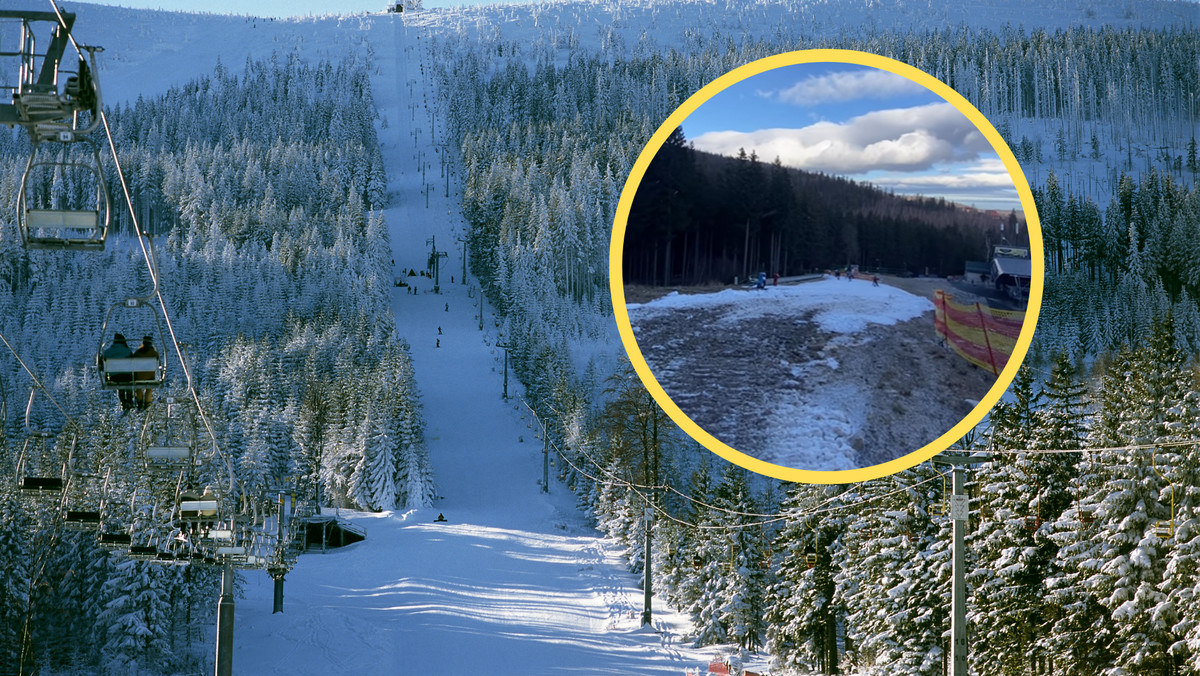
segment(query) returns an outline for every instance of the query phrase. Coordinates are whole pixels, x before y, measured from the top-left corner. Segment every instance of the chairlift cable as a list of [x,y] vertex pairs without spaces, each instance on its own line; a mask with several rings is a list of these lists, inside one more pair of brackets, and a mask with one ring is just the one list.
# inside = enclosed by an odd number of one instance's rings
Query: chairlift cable
[[[235,484],[232,461],[221,449],[210,420],[202,406],[195,388],[190,370],[184,358],[164,299],[162,295],[152,240],[139,223],[130,192],[115,146],[115,142],[105,111],[100,107],[99,112],[100,121],[104,129],[122,191],[129,213],[152,283],[152,290],[138,300],[148,300],[152,297],[157,298],[172,344],[185,376],[186,388],[191,395],[207,431],[213,443],[214,452],[224,459],[230,476],[230,492],[234,492]],[[55,0],[49,0],[61,25],[65,27],[66,23]],[[79,57],[83,57],[82,49],[71,34],[67,34]]]
[[70,424],[74,424],[74,420],[60,404],[43,384],[34,372],[22,358],[4,335],[0,332],[0,339],[13,355],[30,377],[38,390],[39,388],[62,414]]

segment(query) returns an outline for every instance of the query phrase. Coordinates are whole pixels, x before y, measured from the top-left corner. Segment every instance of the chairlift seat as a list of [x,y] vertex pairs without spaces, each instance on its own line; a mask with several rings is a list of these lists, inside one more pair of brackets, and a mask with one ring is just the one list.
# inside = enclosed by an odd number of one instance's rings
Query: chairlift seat
[[228,529],[210,529],[204,533],[203,532],[202,538],[207,540],[233,542],[234,538],[233,530]]
[[158,554],[158,549],[150,545],[131,545],[128,550],[128,557],[139,560],[145,560],[156,559]]
[[[45,250],[63,250],[102,251],[105,245],[105,229],[98,210],[27,209],[25,222],[28,235],[26,242],[27,248]],[[33,232],[52,233],[38,235]]]
[[[159,363],[158,359],[151,357],[137,357],[115,358],[103,358],[102,365],[102,370],[106,373],[130,373],[154,371],[158,369]],[[137,381],[142,387],[149,381]]]
[[[144,389],[161,387],[163,383],[161,366],[158,359],[151,357],[127,357],[125,358],[103,358],[100,363],[101,384],[104,389]],[[131,379],[114,381],[108,377],[115,374],[129,374]],[[138,378],[136,373],[151,373],[155,374],[150,379]]]
[[99,525],[101,521],[101,516],[99,511],[78,511],[68,510],[65,515],[65,522],[69,525],[79,525],[88,526]]
[[64,486],[63,478],[57,477],[35,477],[29,476],[23,478],[20,487],[22,491],[32,493],[53,492],[58,493],[62,491]]
[[59,230],[87,230],[101,232],[103,228],[98,210],[82,210],[42,209],[28,208],[26,212],[26,221],[30,230],[46,229]]
[[240,567],[253,568],[260,568],[266,566],[268,563],[266,557],[255,555],[246,555],[245,557],[238,560],[236,562]]
[[108,549],[114,549],[126,547],[131,544],[131,537],[128,533],[112,532],[101,532],[98,538],[98,542],[101,547]]
[[211,520],[217,515],[218,509],[218,504],[217,500],[184,500],[179,503],[179,518],[184,521],[193,520]]
[[148,461],[162,463],[176,463],[188,460],[191,454],[189,447],[183,446],[151,446],[146,449],[145,454]]

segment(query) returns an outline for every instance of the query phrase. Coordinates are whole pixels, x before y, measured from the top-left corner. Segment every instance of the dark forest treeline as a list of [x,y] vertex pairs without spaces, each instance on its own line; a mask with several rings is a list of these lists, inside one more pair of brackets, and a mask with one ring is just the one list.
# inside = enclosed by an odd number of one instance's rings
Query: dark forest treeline
[[1007,236],[1012,243],[1028,243],[1023,224],[1014,238],[1015,211],[1002,218],[936,198],[909,198],[852,180],[784,167],[778,160],[766,165],[753,153],[732,158],[697,151],[688,145],[681,128],[675,130],[649,165],[630,210],[622,254],[626,282],[668,285],[744,279],[761,271],[786,275],[857,265],[861,268],[899,273],[947,275],[962,274],[965,260],[988,260],[991,245]]

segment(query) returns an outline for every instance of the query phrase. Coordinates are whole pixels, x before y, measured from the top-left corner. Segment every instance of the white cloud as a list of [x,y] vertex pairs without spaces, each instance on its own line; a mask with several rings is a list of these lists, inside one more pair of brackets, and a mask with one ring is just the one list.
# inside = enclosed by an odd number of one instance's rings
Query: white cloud
[[740,148],[754,152],[766,162],[778,156],[783,164],[807,170],[843,174],[863,173],[872,170],[925,171],[940,163],[974,161],[982,154],[992,155],[992,148],[972,123],[950,104],[942,102],[915,107],[875,111],[838,123],[825,121],[798,128],[777,128],[744,132],[724,131],[701,134],[693,139],[696,149],[734,157]]
[[870,176],[870,182],[878,187],[892,190],[899,194],[934,196],[941,196],[947,199],[968,204],[974,204],[980,208],[1020,208],[1018,193],[1003,163],[997,159],[985,159],[977,162],[955,165],[927,173],[886,173]]
[[893,96],[927,92],[925,87],[904,77],[887,71],[871,69],[872,70],[836,72],[820,75],[810,76],[783,90],[759,92],[763,96],[799,106],[810,106],[833,102],[842,102],[867,98],[875,99]]

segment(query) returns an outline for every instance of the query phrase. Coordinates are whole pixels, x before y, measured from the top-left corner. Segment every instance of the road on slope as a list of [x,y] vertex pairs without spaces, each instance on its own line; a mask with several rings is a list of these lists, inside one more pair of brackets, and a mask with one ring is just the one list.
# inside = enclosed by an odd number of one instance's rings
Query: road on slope
[[[388,173],[391,207],[384,212],[393,242],[395,274],[411,286],[393,288],[393,311],[401,334],[410,344],[427,422],[428,449],[441,497],[432,508],[372,514],[342,512],[344,517],[367,529],[367,540],[341,550],[302,556],[286,581],[284,614],[271,615],[272,582],[261,571],[248,574],[237,608],[235,662],[238,673],[301,675],[345,673],[478,674],[678,674],[710,653],[674,647],[672,638],[684,629],[682,618],[656,606],[656,633],[640,628],[641,593],[610,542],[599,537],[580,515],[573,495],[552,478],[549,493],[542,493],[542,445],[519,399],[519,386],[509,377],[509,400],[503,399],[503,353],[496,347],[494,315],[485,307],[485,332],[479,331],[479,290],[462,279],[462,225],[452,182],[448,199],[436,148],[441,125],[422,104],[435,99],[421,67],[430,40],[424,29],[391,17],[378,19],[369,33],[377,57],[373,94],[380,110],[379,133]],[[434,243],[442,257],[439,280],[407,272],[424,270]]]

